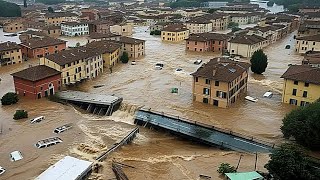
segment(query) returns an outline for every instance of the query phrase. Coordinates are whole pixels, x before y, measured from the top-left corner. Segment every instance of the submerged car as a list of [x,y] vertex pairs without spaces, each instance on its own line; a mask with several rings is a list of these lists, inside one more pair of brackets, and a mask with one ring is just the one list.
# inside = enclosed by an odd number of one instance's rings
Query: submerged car
[[20,151],[12,151],[14,152],[10,153],[10,157],[11,161],[18,161],[22,159],[23,159],[23,157]]
[[6,170],[6,169],[0,166],[0,175],[4,174]]
[[37,117],[33,119],[30,120],[31,124],[36,123],[38,123],[45,119],[45,116],[40,116],[38,117]]
[[165,66],[161,63],[157,63],[155,66],[156,69],[160,70]]
[[202,63],[202,60],[198,60],[194,61],[194,64],[198,65]]
[[58,137],[50,137],[52,138],[42,139],[44,140],[39,140],[35,145],[36,147],[40,149],[41,148],[49,147],[53,145],[55,145],[59,143],[64,142]]
[[54,133],[58,134],[68,130],[72,128],[71,124],[65,124],[65,125],[58,127],[53,131]]

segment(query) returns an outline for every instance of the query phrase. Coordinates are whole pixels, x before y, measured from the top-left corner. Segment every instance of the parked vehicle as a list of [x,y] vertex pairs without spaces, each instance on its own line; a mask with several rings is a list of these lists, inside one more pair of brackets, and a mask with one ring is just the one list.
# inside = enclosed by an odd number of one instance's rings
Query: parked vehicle
[[52,138],[42,139],[44,140],[39,140],[35,145],[36,147],[40,149],[41,148],[49,147],[53,145],[55,145],[59,143],[64,142],[58,137],[50,137]]
[[23,159],[23,157],[20,151],[12,151],[14,152],[10,153],[10,157],[11,161],[18,161],[22,159]]
[[176,71],[179,72],[183,70],[181,68],[177,68]]
[[72,128],[71,124],[66,124],[62,126],[56,128],[53,132],[57,134],[61,133]]
[[268,91],[262,96],[266,98],[271,98],[273,95],[274,94],[270,91]]
[[131,61],[131,65],[136,65],[136,61]]
[[194,61],[194,64],[198,65],[202,63],[202,60],[198,60]]
[[6,170],[6,169],[0,166],[0,175],[4,174]]
[[38,123],[45,119],[45,116],[40,116],[35,118],[29,121],[31,121],[31,124],[36,123]]
[[257,102],[258,100],[258,99],[250,96],[246,96],[245,99],[252,102]]
[[161,63],[157,63],[155,66],[156,69],[160,70],[165,66]]

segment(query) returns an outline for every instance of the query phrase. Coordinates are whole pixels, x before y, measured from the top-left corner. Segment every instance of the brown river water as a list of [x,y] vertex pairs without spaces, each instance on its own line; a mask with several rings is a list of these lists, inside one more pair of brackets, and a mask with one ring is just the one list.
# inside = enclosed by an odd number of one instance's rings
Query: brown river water
[[[113,94],[123,97],[124,101],[119,111],[108,117],[101,117],[85,113],[71,106],[51,102],[45,99],[34,101],[22,98],[18,104],[10,106],[0,106],[0,126],[2,134],[0,134],[0,166],[6,167],[7,171],[0,179],[18,180],[23,179],[32,179],[65,155],[69,155],[88,160],[92,160],[104,150],[123,137],[134,127],[133,119],[136,109],[143,106],[220,127],[276,143],[282,143],[282,138],[280,128],[283,116],[294,108],[281,103],[282,75],[290,64],[299,64],[303,57],[294,54],[294,48],[285,49],[285,45],[289,44],[294,47],[293,34],[268,47],[265,51],[269,58],[268,70],[262,76],[250,75],[248,90],[248,95],[260,98],[257,103],[245,101],[238,102],[235,106],[228,109],[217,108],[192,101],[192,78],[189,74],[195,71],[199,66],[192,64],[197,59],[201,59],[205,62],[218,55],[210,53],[205,54],[185,51],[185,43],[162,43],[159,37],[149,35],[146,27],[139,27],[135,29],[134,37],[146,40],[146,57],[137,60],[137,65],[125,64],[119,64],[111,74],[106,72],[101,76],[93,80],[90,80],[70,89],[103,94]],[[123,147],[112,154],[102,163],[103,167],[99,172],[92,175],[91,179],[110,179],[114,177],[110,164],[113,159],[136,167],[135,169],[126,168],[124,171],[130,179],[135,179],[139,180],[150,179],[164,180],[169,179],[181,180],[188,179],[193,180],[198,178],[200,173],[217,178],[221,178],[216,171],[220,163],[227,162],[236,166],[240,155],[243,155],[238,171],[249,171],[254,170],[255,155],[222,150],[194,143],[163,132],[155,131],[141,127],[140,133],[132,143]],[[0,67],[0,96],[9,91],[14,91],[13,81],[10,74],[29,66],[29,64],[37,64],[38,60],[32,60],[22,64],[4,67]],[[33,146],[38,140],[53,136],[52,129],[66,123],[73,123],[73,129],[59,135],[64,142],[49,148],[39,149]],[[28,111],[30,118],[42,115],[46,116],[45,120],[37,124],[30,124],[28,119],[17,122],[12,119],[13,114],[16,109],[24,109]],[[269,158],[267,154],[258,154],[257,170],[266,171],[263,167]],[[21,151],[25,159],[15,162],[10,162],[9,153],[15,150]],[[272,90],[275,95],[270,99],[265,99],[261,96],[268,90]],[[163,70],[155,70],[154,66],[157,62],[162,62],[164,66]],[[180,88],[178,94],[171,94],[172,87]],[[175,68],[182,68],[183,72],[175,72]],[[94,85],[105,85],[99,88],[93,88]]]

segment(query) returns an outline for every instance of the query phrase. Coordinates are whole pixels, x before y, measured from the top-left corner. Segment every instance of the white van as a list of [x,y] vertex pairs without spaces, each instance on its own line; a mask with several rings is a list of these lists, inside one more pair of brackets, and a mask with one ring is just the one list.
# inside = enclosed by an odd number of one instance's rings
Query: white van
[[45,119],[45,116],[41,116],[37,117],[33,119],[29,120],[31,121],[31,124],[36,123],[38,123]]
[[66,124],[64,125],[56,128],[56,130],[55,128],[53,132],[57,134],[61,133],[72,128],[72,125],[70,124]]
[[35,145],[36,147],[40,149],[41,148],[49,147],[53,145],[55,145],[62,142],[62,140],[58,137],[52,137],[50,138],[45,139],[38,141]]
[[14,152],[10,153],[10,157],[11,161],[17,161],[23,159],[23,157],[20,151],[12,151]]
[[4,174],[6,170],[4,170],[6,169],[0,166],[0,175]]

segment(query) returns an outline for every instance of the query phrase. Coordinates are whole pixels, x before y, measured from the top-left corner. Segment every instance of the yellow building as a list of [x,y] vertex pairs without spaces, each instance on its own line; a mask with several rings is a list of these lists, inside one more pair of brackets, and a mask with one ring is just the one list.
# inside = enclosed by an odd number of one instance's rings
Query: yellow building
[[296,40],[296,44],[295,48],[297,53],[302,54],[304,54],[309,51],[320,51],[320,34],[311,36],[297,37]]
[[202,65],[197,71],[193,73],[193,100],[207,104],[223,108],[229,107],[245,94],[247,90],[248,72],[250,65],[249,63],[241,62],[234,61],[227,58],[216,58],[211,60],[206,64]]
[[60,26],[62,22],[74,22],[78,20],[78,16],[76,14],[67,12],[56,12],[54,13],[48,13],[44,15],[44,20],[46,25],[49,26],[53,25],[54,26]]
[[57,70],[57,71],[61,72],[62,80],[62,84],[67,85],[74,84],[82,81],[86,79],[91,79],[96,77],[102,74],[103,70],[103,63],[102,54],[100,50],[85,48],[84,46],[79,48],[72,49],[70,50],[62,51],[58,53],[49,55],[40,59],[40,65],[44,65],[52,68]]
[[12,64],[21,63],[23,62],[21,48],[19,45],[13,42],[6,42],[4,43],[0,43],[0,67],[3,66]]
[[11,22],[5,23],[3,26],[3,31],[9,33],[17,33],[17,32],[26,30],[26,28],[22,22],[20,21],[13,21]]
[[175,42],[184,41],[184,40],[189,38],[189,31],[186,27],[186,26],[181,25],[177,24],[171,24],[173,25],[169,25],[164,28],[163,29],[161,32],[161,37],[162,41],[166,41]]
[[103,41],[97,41],[89,43],[86,47],[91,49],[95,49],[100,50],[101,53],[103,58],[104,66],[105,67],[110,68],[116,65],[120,60],[120,54],[121,44],[113,41],[105,40],[101,40]]
[[306,65],[293,65],[288,68],[288,70],[280,77],[285,79],[284,80],[284,84],[282,96],[282,101],[283,103],[287,103],[298,106],[305,106],[315,101],[320,98],[320,69]]

